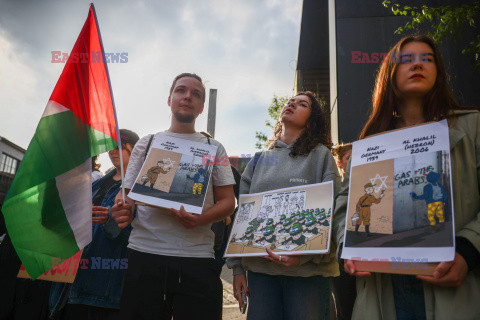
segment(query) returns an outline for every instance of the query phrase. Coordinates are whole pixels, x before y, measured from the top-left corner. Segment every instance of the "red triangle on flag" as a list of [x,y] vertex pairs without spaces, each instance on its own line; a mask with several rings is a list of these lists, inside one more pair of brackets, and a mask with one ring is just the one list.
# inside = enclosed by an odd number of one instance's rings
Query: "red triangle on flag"
[[116,128],[116,124],[110,82],[106,63],[104,59],[104,51],[93,5],[91,4],[88,16],[68,59],[61,75],[50,98],[52,100],[73,111],[76,116],[93,128],[110,136],[118,143]]

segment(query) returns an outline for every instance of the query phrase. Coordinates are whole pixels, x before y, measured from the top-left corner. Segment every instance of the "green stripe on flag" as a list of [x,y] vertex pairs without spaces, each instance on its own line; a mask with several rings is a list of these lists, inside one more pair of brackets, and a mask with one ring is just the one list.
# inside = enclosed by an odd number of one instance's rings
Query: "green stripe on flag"
[[[78,118],[70,110],[48,116],[42,118],[13,181],[2,208],[7,228],[13,244],[19,256],[30,275],[34,279],[52,267],[52,258],[69,258],[79,250],[76,239],[72,230],[78,226],[70,226],[65,213],[58,191],[55,178],[85,163],[90,157],[113,149],[117,147],[115,140],[103,133],[93,129]],[[89,206],[90,202],[84,205]]]
[[52,268],[52,257],[59,257],[63,259],[67,259],[79,251],[73,232],[66,217],[58,192],[55,179],[51,180],[29,189],[11,200],[4,211],[5,220],[8,231],[13,244],[19,257],[27,269],[30,276],[34,279],[46,271]]
[[6,202],[10,199],[30,188],[56,177],[78,166],[91,157],[114,149],[117,147],[116,141],[108,135],[93,129],[78,118],[71,111],[67,111],[44,117],[40,121],[35,134],[29,146],[6,198]]

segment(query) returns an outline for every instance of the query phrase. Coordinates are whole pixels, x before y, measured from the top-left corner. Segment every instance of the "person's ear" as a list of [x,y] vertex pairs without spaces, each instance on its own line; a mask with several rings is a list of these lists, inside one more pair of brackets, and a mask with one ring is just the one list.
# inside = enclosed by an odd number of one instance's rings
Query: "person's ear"
[[169,96],[167,100],[167,103],[170,108],[171,106],[171,96]]
[[129,143],[125,143],[124,145],[124,149],[126,149],[127,150],[130,155],[133,149],[133,145]]

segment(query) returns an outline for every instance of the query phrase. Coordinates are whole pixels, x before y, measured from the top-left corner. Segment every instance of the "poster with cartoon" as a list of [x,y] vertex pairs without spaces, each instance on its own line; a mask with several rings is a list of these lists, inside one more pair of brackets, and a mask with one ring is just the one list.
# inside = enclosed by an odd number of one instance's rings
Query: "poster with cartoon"
[[333,181],[329,182],[307,185],[292,188],[280,189],[262,193],[241,195],[239,201],[239,209],[234,222],[226,251],[225,257],[255,256],[266,256],[265,248],[284,254],[320,254],[329,252],[332,220],[333,194]]
[[347,259],[371,261],[408,262],[416,261],[429,262],[451,261],[454,257],[454,220],[451,183],[450,152],[448,126],[447,121],[442,121],[390,132],[354,142],[351,164],[350,184],[342,258]]
[[152,142],[149,152],[131,191],[128,196],[139,203],[161,207],[179,209],[182,204],[186,211],[197,214],[201,214],[213,166],[211,159],[215,159],[217,146],[177,138],[166,135],[156,135]]

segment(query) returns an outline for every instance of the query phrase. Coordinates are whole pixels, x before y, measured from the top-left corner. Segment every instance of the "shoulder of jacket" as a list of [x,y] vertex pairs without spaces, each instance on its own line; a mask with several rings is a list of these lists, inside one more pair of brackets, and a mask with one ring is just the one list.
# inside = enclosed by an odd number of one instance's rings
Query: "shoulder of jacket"
[[457,121],[466,122],[470,122],[474,121],[477,122],[480,118],[480,111],[478,110],[455,110],[455,112],[454,112],[457,119]]

